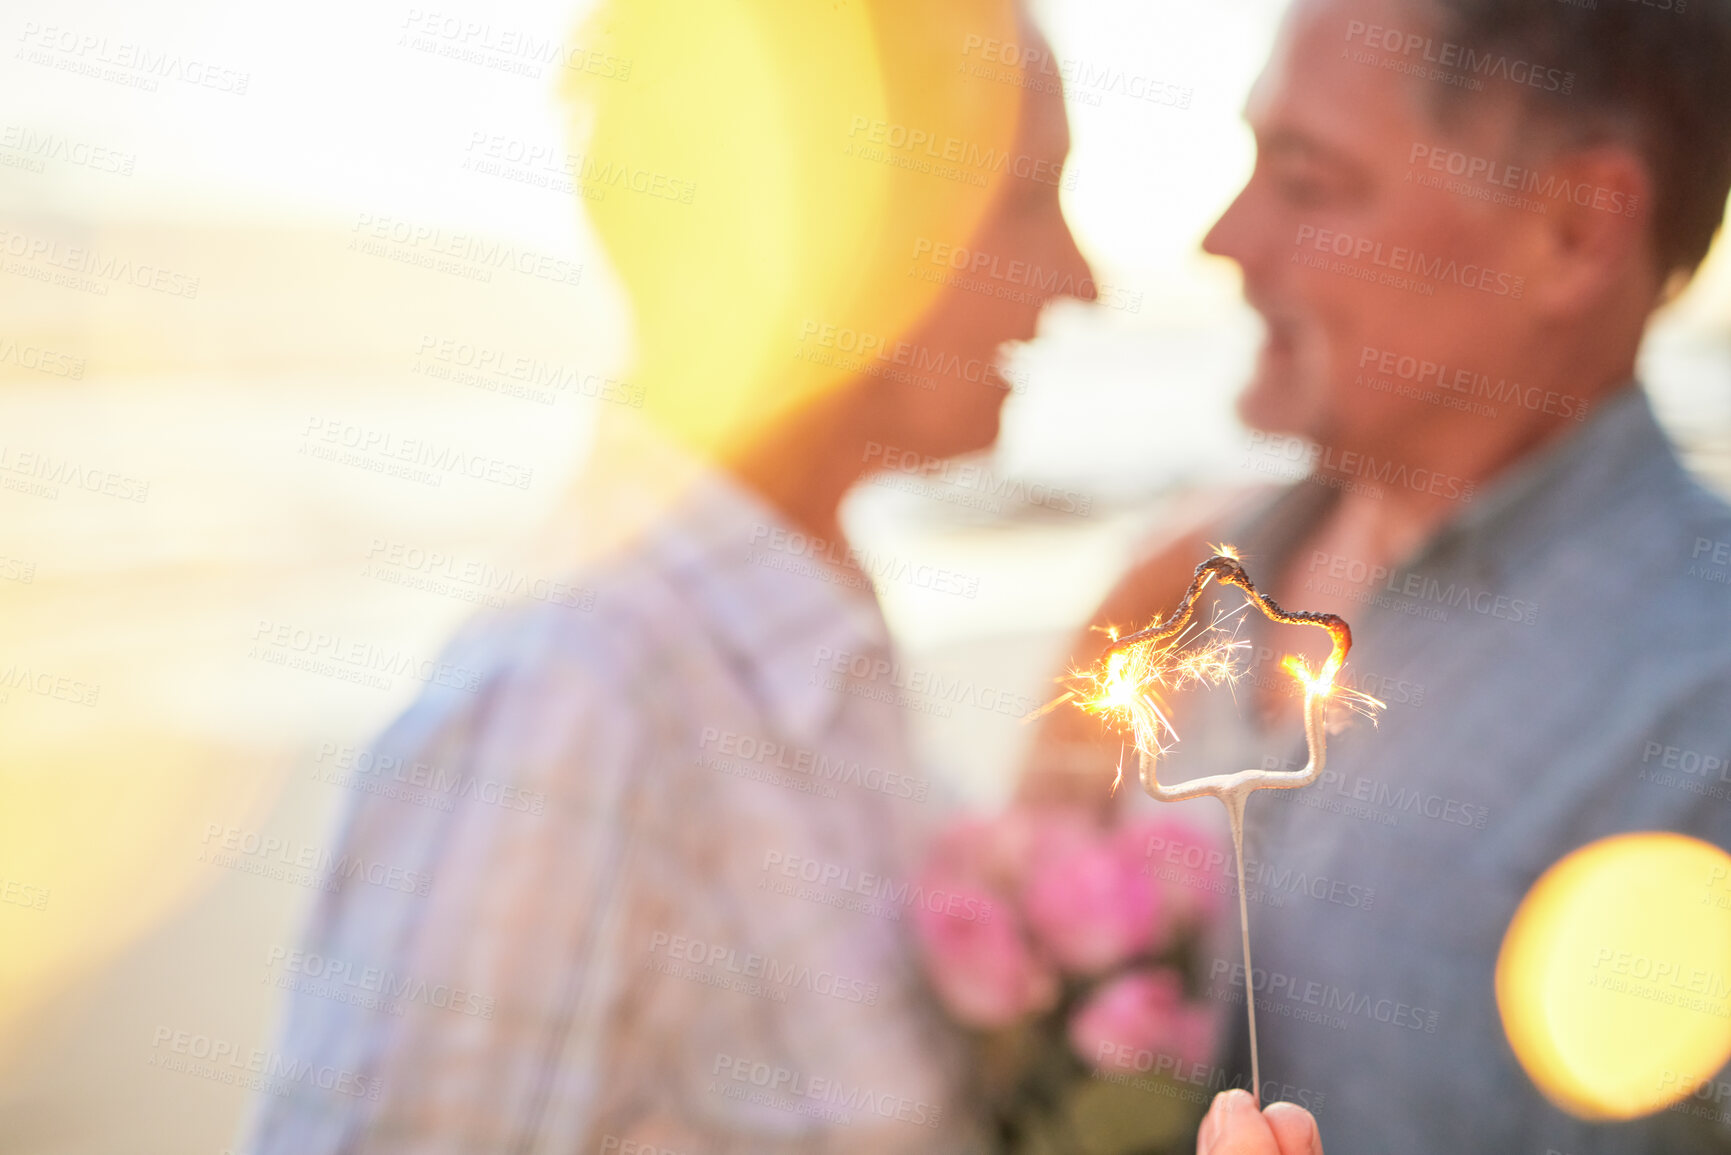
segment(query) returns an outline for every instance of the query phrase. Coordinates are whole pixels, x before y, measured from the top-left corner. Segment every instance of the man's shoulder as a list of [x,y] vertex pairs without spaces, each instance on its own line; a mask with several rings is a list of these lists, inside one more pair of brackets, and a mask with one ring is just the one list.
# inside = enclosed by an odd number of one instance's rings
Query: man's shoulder
[[1676,490],[1675,521],[1687,559],[1686,575],[1718,587],[1726,602],[1731,605],[1731,584],[1727,584],[1727,574],[1731,572],[1731,504],[1723,493],[1709,488],[1692,475]]
[[1717,671],[1731,671],[1731,503],[1681,470],[1674,481],[1647,501],[1628,511],[1621,529],[1599,542],[1608,557],[1620,555],[1620,563],[1639,576],[1623,591],[1629,614],[1650,620],[1663,643],[1696,653]]

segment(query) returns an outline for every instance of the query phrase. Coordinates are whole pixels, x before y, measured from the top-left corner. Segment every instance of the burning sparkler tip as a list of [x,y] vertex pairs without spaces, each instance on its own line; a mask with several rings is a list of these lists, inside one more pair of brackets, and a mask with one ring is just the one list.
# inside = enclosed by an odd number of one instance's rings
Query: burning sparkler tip
[[[1111,641],[1101,661],[1090,671],[1073,671],[1071,699],[1078,708],[1114,721],[1144,757],[1157,758],[1166,753],[1179,738],[1167,713],[1166,693],[1198,686],[1232,686],[1243,676],[1242,657],[1252,647],[1237,635],[1242,612],[1253,604],[1274,622],[1309,625],[1326,630],[1332,642],[1331,654],[1313,670],[1299,654],[1288,655],[1281,667],[1299,683],[1307,702],[1331,701],[1371,718],[1383,703],[1335,682],[1351,646],[1350,628],[1337,614],[1289,613],[1259,592],[1243,569],[1235,548],[1225,543],[1213,547],[1216,553],[1200,565],[1181,604],[1168,618],[1126,635],[1115,626],[1103,628]],[[1245,606],[1227,613],[1216,612],[1207,623],[1192,620],[1196,600],[1209,580],[1240,587],[1249,597]]]

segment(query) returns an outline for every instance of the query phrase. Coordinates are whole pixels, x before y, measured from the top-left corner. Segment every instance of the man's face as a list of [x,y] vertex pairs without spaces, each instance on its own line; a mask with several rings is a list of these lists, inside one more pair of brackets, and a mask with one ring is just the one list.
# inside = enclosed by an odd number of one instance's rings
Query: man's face
[[1077,248],[1060,206],[1060,181],[1070,142],[1062,94],[1031,86],[1024,91],[1016,141],[992,208],[973,236],[953,245],[930,241],[911,257],[915,275],[944,278],[949,285],[910,341],[939,355],[954,372],[919,374],[920,383],[898,382],[889,396],[904,443],[932,456],[948,456],[987,448],[997,437],[1000,411],[1010,388],[994,367],[1004,344],[1033,338],[1041,310],[1054,296],[1069,295],[1092,300],[1095,294],[1091,271]]
[[[1240,264],[1247,301],[1262,315],[1267,331],[1251,381],[1238,400],[1240,417],[1255,429],[1300,435],[1326,445],[1394,451],[1423,445],[1427,430],[1452,418],[1433,401],[1372,383],[1410,384],[1436,398],[1439,375],[1418,375],[1426,364],[1508,377],[1503,364],[1527,336],[1520,254],[1530,226],[1529,211],[1485,199],[1478,188],[1435,170],[1428,158],[1444,151],[1517,164],[1512,133],[1519,107],[1504,85],[1465,95],[1465,115],[1445,133],[1430,117],[1426,87],[1442,81],[1405,75],[1406,68],[1434,69],[1442,41],[1424,21],[1421,6],[1392,0],[1296,0],[1245,112],[1257,139],[1257,158],[1250,181],[1205,238],[1204,249]],[[1400,364],[1415,380],[1387,371]],[[1428,37],[1429,47],[1408,47]]]

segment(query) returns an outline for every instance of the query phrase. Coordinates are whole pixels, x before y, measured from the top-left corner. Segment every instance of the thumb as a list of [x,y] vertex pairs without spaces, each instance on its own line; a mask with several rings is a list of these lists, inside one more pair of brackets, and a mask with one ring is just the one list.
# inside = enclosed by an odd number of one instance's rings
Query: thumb
[[1291,1152],[1278,1145],[1274,1133],[1249,1093],[1241,1089],[1233,1089],[1218,1094],[1204,1119],[1198,1137],[1197,1155],[1309,1155],[1301,1148]]
[[1322,1147],[1316,1120],[1306,1109],[1289,1102],[1277,1102],[1266,1108],[1263,1114],[1275,1137],[1280,1155],[1322,1155]]

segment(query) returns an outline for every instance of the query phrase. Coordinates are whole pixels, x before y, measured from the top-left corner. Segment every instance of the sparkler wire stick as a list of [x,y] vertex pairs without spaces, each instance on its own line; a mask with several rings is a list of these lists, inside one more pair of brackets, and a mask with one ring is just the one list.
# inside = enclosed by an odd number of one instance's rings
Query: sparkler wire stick
[[[1346,621],[1335,614],[1287,611],[1257,590],[1237,558],[1223,549],[1199,565],[1180,604],[1168,618],[1114,641],[1105,652],[1107,695],[1098,701],[1109,707],[1124,708],[1124,687],[1110,684],[1122,677],[1123,663],[1110,661],[1114,655],[1132,653],[1137,647],[1152,647],[1163,657],[1182,640],[1194,613],[1196,601],[1211,580],[1241,588],[1250,602],[1275,623],[1316,626],[1329,633],[1332,643],[1331,655],[1314,675],[1297,656],[1288,656],[1283,665],[1305,689],[1304,729],[1310,759],[1301,771],[1274,771],[1257,768],[1199,778],[1172,788],[1159,782],[1157,768],[1158,745],[1138,731],[1139,776],[1146,792],[1159,801],[1176,802],[1209,794],[1220,799],[1228,814],[1236,859],[1254,1099],[1260,1107],[1260,1075],[1244,869],[1243,834],[1245,804],[1250,794],[1261,788],[1291,789],[1311,784],[1323,770],[1326,751],[1326,703],[1335,690],[1334,679],[1351,648],[1351,631]],[[1141,684],[1160,680],[1160,673],[1144,674]],[[1373,706],[1382,703],[1358,696]]]

